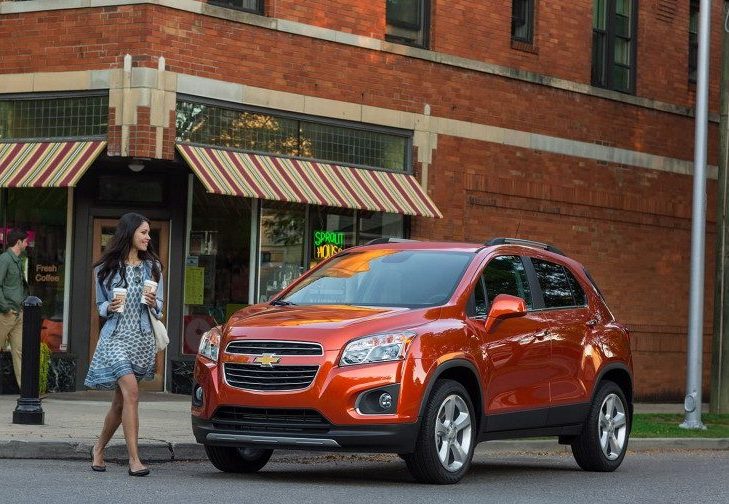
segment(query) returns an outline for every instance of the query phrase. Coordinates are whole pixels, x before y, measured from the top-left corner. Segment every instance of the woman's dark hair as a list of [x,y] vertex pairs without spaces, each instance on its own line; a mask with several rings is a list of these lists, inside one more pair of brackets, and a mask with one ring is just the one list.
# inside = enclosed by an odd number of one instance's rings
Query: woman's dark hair
[[[137,213],[126,213],[120,219],[114,234],[106,248],[100,260],[93,264],[94,268],[100,266],[97,276],[98,281],[102,282],[107,278],[107,288],[112,289],[111,281],[115,273],[119,271],[122,278],[124,288],[128,287],[126,276],[126,269],[124,264],[132,248],[133,238],[136,230],[145,222],[149,224],[149,219]],[[161,275],[161,262],[153,247],[151,241],[146,251],[139,250],[139,260],[152,262],[152,278],[158,283]]]

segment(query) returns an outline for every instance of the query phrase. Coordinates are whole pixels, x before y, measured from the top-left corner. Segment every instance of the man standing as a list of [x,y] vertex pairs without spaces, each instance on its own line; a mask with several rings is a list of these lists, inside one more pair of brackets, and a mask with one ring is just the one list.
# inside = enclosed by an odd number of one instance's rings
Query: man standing
[[5,348],[9,337],[16,382],[20,388],[22,351],[22,327],[23,323],[22,308],[22,303],[25,298],[27,284],[22,271],[22,264],[21,255],[28,246],[28,234],[18,229],[12,229],[7,235],[7,250],[0,255],[0,349]]

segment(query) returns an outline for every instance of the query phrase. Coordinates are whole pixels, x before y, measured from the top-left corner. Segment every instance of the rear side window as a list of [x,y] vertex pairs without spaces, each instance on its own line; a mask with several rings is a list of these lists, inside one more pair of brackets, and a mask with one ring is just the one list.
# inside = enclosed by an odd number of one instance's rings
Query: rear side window
[[531,260],[535,270],[539,284],[541,288],[546,309],[547,308],[557,308],[575,306],[575,302],[569,280],[564,268],[560,265],[539,259],[533,258]]
[[575,306],[582,306],[586,304],[586,297],[584,291],[576,279],[568,268],[564,268],[565,273],[572,291]]
[[531,293],[525,269],[520,256],[500,256],[491,260],[482,272],[481,279],[474,292],[475,300],[475,315],[479,317],[486,316],[489,308],[496,296],[500,294],[506,294],[523,298],[528,308],[533,308]]

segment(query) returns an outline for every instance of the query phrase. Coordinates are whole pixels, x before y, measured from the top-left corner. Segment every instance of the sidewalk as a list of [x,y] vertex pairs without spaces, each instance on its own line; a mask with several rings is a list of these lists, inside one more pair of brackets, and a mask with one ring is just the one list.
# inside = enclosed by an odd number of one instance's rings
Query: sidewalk
[[[87,391],[83,392],[49,394],[43,399],[42,406],[45,413],[45,425],[37,426],[12,424],[12,414],[16,406],[18,397],[13,395],[0,395],[0,458],[88,459],[91,447],[99,434],[112,397],[110,392]],[[165,393],[142,393],[139,410],[140,418],[139,444],[142,459],[151,462],[166,462],[182,460],[206,460],[203,447],[195,442],[190,425],[189,396]],[[729,450],[729,439],[630,439],[630,451],[662,450],[715,449]],[[556,440],[536,440],[492,441],[479,444],[475,454],[498,452],[568,452],[570,447],[557,444]],[[682,404],[636,404],[635,411],[639,413],[683,413]],[[121,427],[107,450],[107,460],[125,461],[127,456]],[[304,452],[289,452],[304,457],[312,455]]]

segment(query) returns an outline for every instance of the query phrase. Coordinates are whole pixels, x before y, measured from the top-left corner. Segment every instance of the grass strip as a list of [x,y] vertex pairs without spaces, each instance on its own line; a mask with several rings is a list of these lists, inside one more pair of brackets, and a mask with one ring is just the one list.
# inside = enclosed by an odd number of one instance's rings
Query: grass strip
[[729,438],[729,414],[702,414],[701,419],[708,429],[704,430],[684,429],[680,428],[679,424],[683,422],[685,417],[681,414],[634,414],[631,437],[638,438]]

